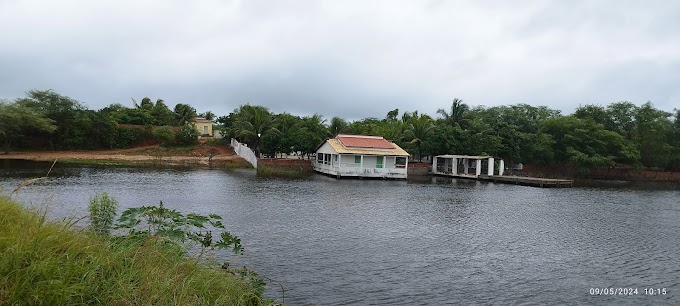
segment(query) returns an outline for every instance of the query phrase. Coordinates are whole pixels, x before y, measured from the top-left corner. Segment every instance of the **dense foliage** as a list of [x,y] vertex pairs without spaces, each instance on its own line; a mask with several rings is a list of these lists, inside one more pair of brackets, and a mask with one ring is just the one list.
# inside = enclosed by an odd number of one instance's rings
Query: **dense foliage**
[[405,112],[400,116],[398,109],[390,110],[383,119],[367,118],[351,122],[335,117],[328,122],[319,115],[300,117],[286,113],[276,114],[261,106],[243,105],[228,115],[217,119],[225,133],[246,143],[266,156],[272,157],[282,154],[299,153],[303,156],[309,156],[323,139],[342,133],[382,136],[405,148],[417,162],[424,156],[444,154],[490,155],[502,158],[511,163],[529,163],[566,166],[584,170],[597,167],[607,167],[622,164],[674,170],[680,170],[680,110],[672,114],[655,108],[649,102],[639,106],[626,102],[613,103],[606,107],[595,105],[580,106],[573,115],[562,115],[560,111],[541,106],[522,104],[506,106],[472,108],[459,99],[454,99],[449,109],[438,109],[439,119],[417,111]]
[[[147,142],[159,142],[169,145],[180,144],[184,145],[194,143],[198,135],[180,128],[197,116],[196,110],[188,104],[178,104],[171,111],[163,100],[159,99],[154,103],[148,98],[143,98],[139,104],[133,99],[133,107],[126,107],[120,104],[112,104],[98,111],[89,110],[80,102],[50,90],[42,91],[34,90],[27,93],[26,97],[10,101],[0,101],[0,140],[6,152],[11,148],[66,150],[79,149],[89,150],[101,149],[125,148]],[[210,112],[205,112],[205,116],[215,116]]]
[[[277,114],[262,106],[242,105],[229,114],[215,119],[226,138],[233,137],[253,148],[258,156],[276,157],[285,154],[296,153],[303,157],[309,157],[324,139],[341,133],[383,136],[404,148],[417,160],[440,154],[492,155],[513,163],[519,162],[566,166],[580,169],[613,166],[617,163],[680,171],[680,110],[671,113],[657,109],[649,102],[639,106],[629,102],[616,102],[607,106],[585,105],[578,107],[572,116],[547,107],[522,104],[491,107],[472,107],[455,98],[449,107],[439,109],[434,117],[414,111],[400,113],[399,109],[389,110],[384,118],[367,118],[350,122],[338,117],[327,120],[318,114],[302,117],[286,113]],[[27,148],[76,149],[124,148],[150,140],[168,145],[188,145],[194,143],[197,136],[187,124],[198,112],[188,104],[177,104],[172,111],[160,98],[155,103],[146,97],[131,108],[116,103],[98,111],[88,110],[79,102],[49,90],[28,92],[27,97],[0,103],[0,138],[6,150],[10,147]],[[212,119],[216,116],[208,111],[199,115]]]

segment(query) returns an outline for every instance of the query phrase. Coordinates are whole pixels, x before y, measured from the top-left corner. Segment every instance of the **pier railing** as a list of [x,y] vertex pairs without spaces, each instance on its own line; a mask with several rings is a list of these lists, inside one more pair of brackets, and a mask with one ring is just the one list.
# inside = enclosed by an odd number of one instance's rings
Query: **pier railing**
[[257,169],[257,158],[254,152],[246,145],[239,142],[235,139],[231,137],[231,145],[238,156],[239,156],[243,158],[247,161],[256,169]]

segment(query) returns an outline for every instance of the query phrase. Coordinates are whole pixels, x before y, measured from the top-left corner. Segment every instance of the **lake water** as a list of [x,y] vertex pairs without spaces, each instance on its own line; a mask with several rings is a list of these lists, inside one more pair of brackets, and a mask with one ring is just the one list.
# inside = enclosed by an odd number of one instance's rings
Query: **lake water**
[[[237,261],[285,285],[285,302],[289,305],[317,305],[378,304],[401,305],[476,304],[575,304],[600,304],[672,305],[680,302],[680,191],[672,189],[613,189],[591,188],[546,189],[463,180],[436,178],[422,182],[363,180],[339,180],[319,175],[307,179],[295,180],[256,177],[253,171],[191,170],[162,170],[129,168],[64,167],[57,166],[48,179],[22,189],[15,198],[32,206],[48,207],[52,217],[85,216],[88,199],[96,192],[106,192],[118,199],[122,208],[162,203],[181,212],[217,213],[223,216],[227,229],[242,239],[247,252]],[[26,178],[44,175],[49,164],[0,161],[0,188],[7,194]],[[591,288],[638,288],[637,295],[591,295]],[[266,294],[280,300],[281,290],[271,285]]]

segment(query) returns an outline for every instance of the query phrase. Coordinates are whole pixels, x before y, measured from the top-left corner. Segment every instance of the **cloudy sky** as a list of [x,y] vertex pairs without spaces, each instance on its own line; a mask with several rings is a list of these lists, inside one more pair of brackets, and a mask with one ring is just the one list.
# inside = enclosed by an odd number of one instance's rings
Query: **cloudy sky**
[[327,118],[338,116],[348,119],[383,117],[390,109],[417,110],[434,115],[437,109],[449,107],[453,98],[459,98],[471,106],[491,106],[521,103],[549,106],[570,114],[580,104],[606,104],[623,100],[640,104],[650,100],[657,107],[668,111],[680,106],[680,1],[608,1],[604,0],[526,1],[347,1],[173,0],[61,1],[0,0],[0,99],[16,99],[32,89],[51,89],[85,103],[89,108],[100,109],[113,102],[131,106],[131,98],[163,98],[170,107],[182,102],[223,116],[245,102],[265,106],[274,111],[305,115],[318,113]]

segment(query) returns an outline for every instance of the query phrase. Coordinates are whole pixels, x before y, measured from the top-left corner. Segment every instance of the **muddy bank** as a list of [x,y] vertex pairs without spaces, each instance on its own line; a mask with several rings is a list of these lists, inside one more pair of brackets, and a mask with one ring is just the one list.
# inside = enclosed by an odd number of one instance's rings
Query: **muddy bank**
[[157,146],[152,146],[121,150],[83,151],[47,151],[13,152],[5,154],[0,154],[0,160],[19,160],[56,162],[60,163],[106,165],[135,166],[194,166],[238,168],[251,168],[250,164],[240,157],[236,155],[230,147],[220,146],[210,146],[200,145],[193,147],[168,149]]

